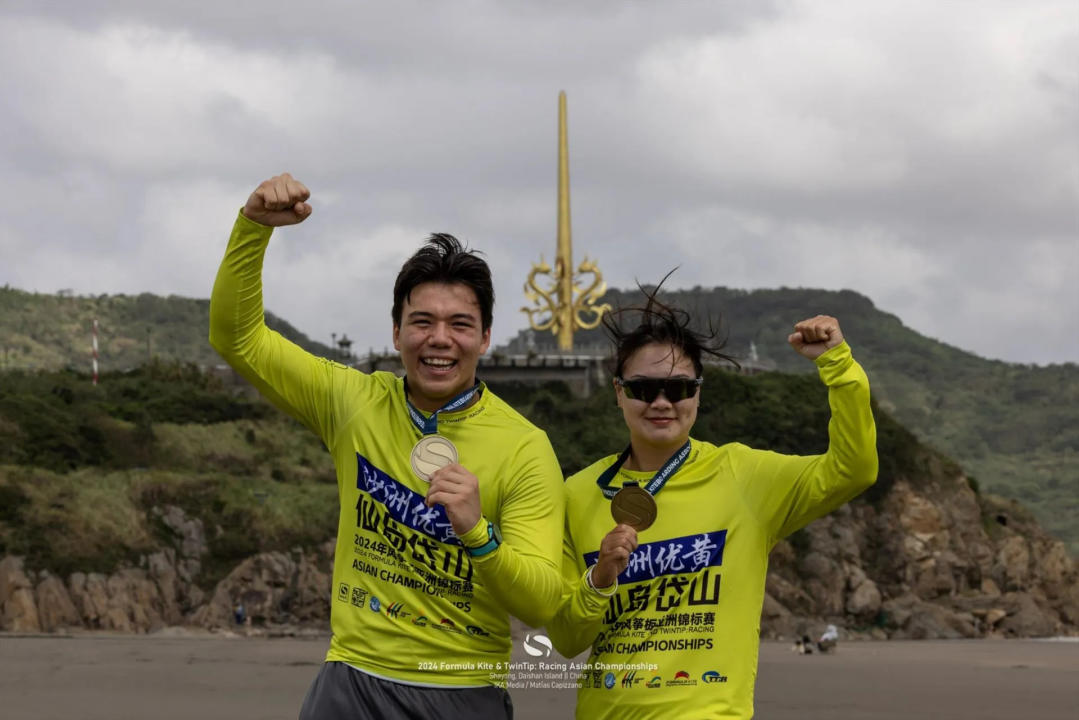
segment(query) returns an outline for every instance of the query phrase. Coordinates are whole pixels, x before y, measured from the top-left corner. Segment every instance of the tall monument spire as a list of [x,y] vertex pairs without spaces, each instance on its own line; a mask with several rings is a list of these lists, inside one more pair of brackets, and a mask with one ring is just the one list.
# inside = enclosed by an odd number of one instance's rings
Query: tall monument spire
[[[609,304],[595,305],[605,293],[606,287],[598,267],[586,257],[578,268],[576,278],[573,271],[569,191],[569,174],[566,97],[564,90],[559,95],[558,188],[557,240],[553,287],[545,291],[535,284],[537,274],[551,274],[551,267],[541,259],[539,264],[534,264],[525,285],[525,296],[536,308],[523,307],[522,311],[528,313],[531,327],[537,331],[550,330],[558,339],[559,349],[566,351],[573,349],[573,334],[576,329],[589,329],[597,327],[604,312],[610,310]],[[585,290],[575,283],[586,273],[593,275],[593,281]],[[590,315],[592,319],[586,320],[582,314]]]
[[558,338],[560,348],[564,350],[571,349],[573,345],[572,300],[572,240],[569,195],[569,169],[566,100],[566,93],[562,90],[559,94],[558,138],[558,198],[557,251],[555,273],[558,280],[558,297],[560,320],[556,334]]

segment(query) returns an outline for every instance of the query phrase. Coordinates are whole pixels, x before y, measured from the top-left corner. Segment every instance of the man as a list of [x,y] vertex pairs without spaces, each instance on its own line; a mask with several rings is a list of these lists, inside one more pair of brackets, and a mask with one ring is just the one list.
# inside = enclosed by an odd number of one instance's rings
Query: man
[[261,291],[261,264],[273,228],[302,222],[312,214],[307,187],[286,173],[259,184],[236,221],[211,299],[211,343],[223,357],[269,399],[318,434],[335,460],[340,500],[331,610],[332,639],[325,663],[304,701],[300,718],[511,718],[509,697],[497,683],[510,656],[509,613],[534,626],[546,622],[556,607],[561,587],[559,571],[563,513],[561,474],[548,438],[475,379],[476,365],[490,343],[493,291],[488,265],[450,235],[436,235],[403,265],[395,283],[392,314],[393,345],[401,354],[406,378],[383,372],[365,374],[307,353],[265,327]]

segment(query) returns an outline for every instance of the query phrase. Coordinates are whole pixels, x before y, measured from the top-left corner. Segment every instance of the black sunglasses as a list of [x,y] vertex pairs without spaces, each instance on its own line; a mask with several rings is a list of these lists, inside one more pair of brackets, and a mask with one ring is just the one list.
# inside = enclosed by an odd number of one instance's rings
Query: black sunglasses
[[703,377],[697,378],[644,378],[627,380],[623,378],[616,378],[616,383],[623,388],[626,397],[650,403],[654,402],[661,391],[669,402],[675,403],[687,398],[695,396],[698,388],[703,382]]

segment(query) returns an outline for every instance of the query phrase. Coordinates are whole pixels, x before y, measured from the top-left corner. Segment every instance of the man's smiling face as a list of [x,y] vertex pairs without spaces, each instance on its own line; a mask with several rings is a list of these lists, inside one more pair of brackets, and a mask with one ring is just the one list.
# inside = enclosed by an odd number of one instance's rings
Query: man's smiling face
[[402,304],[401,324],[393,327],[394,346],[400,353],[408,381],[410,399],[416,407],[427,412],[435,411],[458,394],[473,385],[479,357],[487,350],[490,342],[490,329],[482,329],[480,307],[474,291],[466,285],[458,283],[427,282],[416,286]]

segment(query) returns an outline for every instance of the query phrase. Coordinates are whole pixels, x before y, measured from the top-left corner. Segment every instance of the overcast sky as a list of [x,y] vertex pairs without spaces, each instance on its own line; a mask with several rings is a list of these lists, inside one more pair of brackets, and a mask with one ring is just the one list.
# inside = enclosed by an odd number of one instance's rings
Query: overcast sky
[[304,225],[275,234],[265,270],[266,306],[319,341],[346,331],[360,351],[390,345],[390,289],[399,264],[433,231],[450,231],[486,253],[496,279],[495,342],[505,341],[526,323],[521,289],[532,262],[555,254],[557,92],[568,92],[574,259],[597,258],[611,287],[658,280],[669,267],[681,265],[671,284],[757,288],[796,286],[857,290],[919,332],[987,357],[1036,363],[1079,362],[1079,4],[1075,0],[687,2],[223,2],[4,2],[0,6],[0,190],[0,283],[27,290],[208,296],[236,212],[259,181],[287,169],[310,186],[315,213]]

